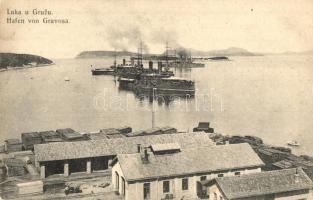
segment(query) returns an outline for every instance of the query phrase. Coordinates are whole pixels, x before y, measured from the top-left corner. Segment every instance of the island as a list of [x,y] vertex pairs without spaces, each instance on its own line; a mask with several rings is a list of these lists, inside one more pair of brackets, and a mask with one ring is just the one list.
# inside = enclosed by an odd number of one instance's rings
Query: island
[[52,63],[54,62],[46,58],[36,55],[26,54],[6,53],[0,53],[0,71],[6,70],[9,69],[28,68],[29,67],[38,67],[48,65],[54,64]]

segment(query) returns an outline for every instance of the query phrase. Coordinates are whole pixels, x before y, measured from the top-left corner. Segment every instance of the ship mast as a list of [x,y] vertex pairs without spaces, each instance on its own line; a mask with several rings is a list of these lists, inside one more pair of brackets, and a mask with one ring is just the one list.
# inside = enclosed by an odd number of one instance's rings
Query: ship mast
[[142,64],[143,57],[142,53],[143,55],[142,41],[143,40],[140,40],[140,44],[138,49],[137,58],[138,59],[137,62],[138,66],[141,66]]
[[166,70],[167,72],[169,68],[168,57],[168,49],[169,51],[168,41],[166,41],[166,53],[165,51],[166,57]]
[[117,60],[116,62],[117,58],[116,60],[117,54],[116,56],[117,52],[116,54],[116,47],[114,50],[114,66],[116,69]]

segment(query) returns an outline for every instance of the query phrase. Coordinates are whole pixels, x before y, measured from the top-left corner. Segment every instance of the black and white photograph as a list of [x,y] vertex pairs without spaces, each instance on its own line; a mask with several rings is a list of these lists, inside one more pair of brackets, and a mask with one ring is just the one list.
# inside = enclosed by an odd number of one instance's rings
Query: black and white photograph
[[313,200],[313,0],[66,0],[0,0],[0,199],[17,200],[55,200],[70,199],[93,200]]

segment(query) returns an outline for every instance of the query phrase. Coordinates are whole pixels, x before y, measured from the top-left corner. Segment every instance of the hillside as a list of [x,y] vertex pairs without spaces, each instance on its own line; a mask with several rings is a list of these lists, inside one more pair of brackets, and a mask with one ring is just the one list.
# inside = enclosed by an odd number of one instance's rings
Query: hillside
[[132,52],[126,51],[95,51],[84,51],[80,53],[75,57],[78,58],[93,58],[98,57],[115,56],[134,56],[137,54]]
[[258,56],[262,54],[257,53],[253,53],[248,51],[248,50],[241,48],[233,47],[231,47],[227,49],[217,50],[205,51],[201,51],[193,50],[191,51],[192,55],[197,56]]
[[27,54],[23,54],[7,53],[0,53],[0,67],[1,69],[5,69],[10,67],[14,68],[15,67],[22,67],[26,65],[35,66],[45,65],[49,64],[53,64],[53,61],[50,60],[46,58],[40,56]]

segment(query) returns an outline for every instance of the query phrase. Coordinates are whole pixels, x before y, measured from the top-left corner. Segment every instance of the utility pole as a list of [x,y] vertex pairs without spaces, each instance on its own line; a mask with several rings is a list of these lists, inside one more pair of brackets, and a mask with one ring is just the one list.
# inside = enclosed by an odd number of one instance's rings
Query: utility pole
[[155,126],[155,108],[154,104],[155,98],[155,92],[156,88],[153,88],[152,95],[153,100],[152,103],[152,128],[156,127]]

